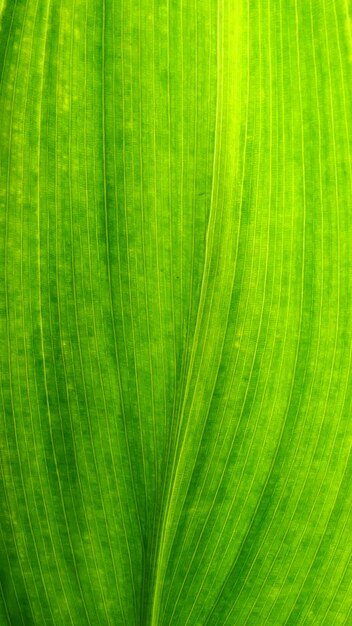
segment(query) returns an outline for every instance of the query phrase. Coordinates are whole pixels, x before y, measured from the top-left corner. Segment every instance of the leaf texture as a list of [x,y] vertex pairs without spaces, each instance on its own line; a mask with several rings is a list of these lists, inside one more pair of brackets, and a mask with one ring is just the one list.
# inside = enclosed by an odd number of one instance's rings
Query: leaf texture
[[352,207],[351,121],[352,117],[352,14],[347,0],[138,0],[9,0],[0,3],[0,168],[0,247],[1,497],[0,624],[18,626],[134,626],[332,626],[352,624],[351,509]]

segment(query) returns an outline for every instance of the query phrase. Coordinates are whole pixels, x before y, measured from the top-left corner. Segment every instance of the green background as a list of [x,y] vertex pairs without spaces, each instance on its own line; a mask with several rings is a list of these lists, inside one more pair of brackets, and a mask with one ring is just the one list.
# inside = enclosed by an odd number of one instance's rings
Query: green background
[[351,359],[352,355],[352,6],[342,0],[10,0],[0,3],[0,359],[1,395],[0,624],[18,626],[311,626],[352,625],[351,535],[352,473]]

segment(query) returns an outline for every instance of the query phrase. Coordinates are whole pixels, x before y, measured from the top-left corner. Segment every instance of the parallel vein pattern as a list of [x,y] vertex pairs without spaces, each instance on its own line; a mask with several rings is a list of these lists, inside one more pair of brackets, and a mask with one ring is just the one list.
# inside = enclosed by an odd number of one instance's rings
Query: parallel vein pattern
[[352,13],[347,0],[157,0],[3,0],[0,4],[0,398],[1,494],[0,625],[29,626],[246,626],[351,625],[352,444],[352,280],[351,227]]

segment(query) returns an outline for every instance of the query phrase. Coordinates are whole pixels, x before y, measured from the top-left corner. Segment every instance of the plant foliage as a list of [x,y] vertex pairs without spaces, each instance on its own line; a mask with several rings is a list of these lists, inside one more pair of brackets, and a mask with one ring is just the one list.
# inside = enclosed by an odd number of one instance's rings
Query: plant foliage
[[1,511],[0,624],[18,626],[332,626],[352,624],[351,536],[352,346],[352,50],[351,7],[347,0],[4,0],[0,4],[0,169],[0,376]]

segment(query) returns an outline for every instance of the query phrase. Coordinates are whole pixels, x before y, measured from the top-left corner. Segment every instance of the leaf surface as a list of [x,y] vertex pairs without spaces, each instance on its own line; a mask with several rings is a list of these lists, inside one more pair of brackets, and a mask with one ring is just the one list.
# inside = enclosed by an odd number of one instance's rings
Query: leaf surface
[[351,201],[352,37],[350,7],[346,0],[245,0],[169,1],[8,0],[0,3],[0,193],[1,500],[0,625],[281,626],[351,624],[351,440],[351,316],[352,310]]

